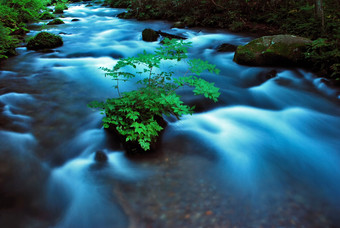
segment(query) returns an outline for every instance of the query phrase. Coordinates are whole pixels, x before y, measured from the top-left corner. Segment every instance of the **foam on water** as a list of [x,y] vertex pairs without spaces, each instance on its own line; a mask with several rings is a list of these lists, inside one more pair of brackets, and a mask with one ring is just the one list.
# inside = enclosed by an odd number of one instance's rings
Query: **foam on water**
[[123,152],[114,152],[106,151],[108,154],[108,161],[103,163],[99,163],[94,160],[94,154],[92,154],[71,160],[63,166],[54,170],[51,175],[47,188],[47,196],[49,204],[49,209],[55,213],[62,213],[62,217],[54,227],[82,227],[86,228],[99,227],[110,227],[114,224],[115,227],[127,227],[127,219],[119,206],[112,197],[106,181],[102,181],[103,178],[109,178],[113,184],[118,179],[122,179],[127,180],[136,178],[141,176],[143,172],[138,173],[135,166],[125,158]]
[[208,149],[209,153],[217,153],[219,165],[217,169],[221,176],[221,182],[232,180],[234,187],[243,192],[254,193],[270,191],[266,185],[261,185],[263,180],[270,179],[278,189],[282,189],[282,195],[285,190],[294,187],[286,184],[287,178],[291,183],[297,181],[302,184],[308,189],[313,189],[336,205],[340,202],[340,156],[337,151],[340,146],[336,133],[340,125],[337,117],[302,108],[291,108],[280,111],[271,111],[239,106],[227,108],[222,108],[206,113],[184,118],[180,121],[171,125],[171,129],[186,132],[195,142]]
[[[114,190],[116,182],[129,182],[131,186],[142,185],[145,177],[160,172],[162,177],[172,174],[179,164],[186,167],[177,167],[189,172],[193,182],[207,176],[219,191],[238,199],[239,204],[233,209],[241,224],[249,224],[243,220],[245,202],[253,201],[250,215],[258,208],[267,207],[274,210],[274,205],[286,205],[288,192],[295,196],[303,196],[304,200],[317,208],[316,201],[323,200],[332,205],[335,213],[340,211],[340,165],[339,144],[340,114],[339,105],[331,98],[338,97],[337,92],[326,85],[323,80],[315,79],[313,74],[297,69],[288,69],[240,66],[233,61],[233,52],[219,53],[216,48],[223,43],[238,45],[247,43],[252,38],[231,34],[226,31],[202,29],[171,29],[171,22],[124,20],[115,17],[125,9],[110,9],[97,6],[87,7],[83,4],[73,4],[65,13],[65,25],[38,28],[42,23],[33,25],[29,37],[43,30],[62,35],[65,44],[50,51],[27,51],[25,47],[19,49],[20,55],[6,60],[4,71],[0,72],[1,80],[5,85],[0,88],[6,94],[0,95],[1,120],[4,125],[0,133],[0,154],[7,163],[15,167],[9,187],[24,183],[23,196],[40,198],[46,196],[46,207],[53,217],[49,222],[59,219],[53,227],[128,227],[127,219],[117,202]],[[184,116],[181,121],[172,119],[164,132],[162,150],[178,152],[169,163],[159,160],[136,161],[124,156],[118,139],[101,128],[101,114],[88,108],[87,104],[93,100],[103,101],[109,97],[117,96],[113,83],[99,67],[113,67],[120,57],[135,56],[143,51],[152,52],[159,46],[159,42],[143,42],[141,34],[145,27],[187,37],[192,46],[189,50],[189,57],[207,60],[221,69],[220,75],[202,74],[202,78],[214,83],[221,89],[220,103],[213,104],[202,97],[194,96],[188,87],[180,91],[184,101],[197,106],[202,113],[191,116]],[[185,64],[167,61],[161,65],[161,70],[170,68],[178,76],[186,73]],[[32,182],[33,174],[44,172],[43,164],[48,164],[51,172],[45,187],[44,177]],[[199,170],[191,160],[194,156],[199,157],[207,167],[202,172],[190,174],[190,170]],[[95,152],[99,150],[107,154],[108,162],[95,162]],[[186,198],[187,185],[176,188],[179,198]],[[15,123],[24,128],[23,133],[15,133],[8,123]],[[14,205],[13,214],[21,219],[17,212],[31,214],[30,210],[25,211],[19,206]],[[132,79],[120,89],[126,91],[136,88]],[[187,204],[204,205],[204,200],[198,199]],[[313,207],[293,211],[298,212],[315,211]],[[271,77],[267,76],[273,69],[276,73]],[[46,191],[35,191],[34,185]],[[5,227],[16,227],[9,223]],[[81,20],[72,22],[76,18]]]

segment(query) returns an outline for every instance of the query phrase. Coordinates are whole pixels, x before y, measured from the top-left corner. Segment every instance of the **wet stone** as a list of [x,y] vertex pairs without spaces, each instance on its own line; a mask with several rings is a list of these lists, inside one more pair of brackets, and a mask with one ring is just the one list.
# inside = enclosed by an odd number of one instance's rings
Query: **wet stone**
[[96,151],[95,158],[96,161],[99,162],[105,162],[109,159],[108,158],[105,152],[101,151]]
[[235,52],[237,48],[237,46],[231,44],[225,43],[221,44],[221,45],[217,47],[217,51],[220,52]]

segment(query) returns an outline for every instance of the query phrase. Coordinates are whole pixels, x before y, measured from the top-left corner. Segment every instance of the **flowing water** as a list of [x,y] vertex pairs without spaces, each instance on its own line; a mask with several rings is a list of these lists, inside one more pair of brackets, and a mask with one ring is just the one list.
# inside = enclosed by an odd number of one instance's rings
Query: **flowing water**
[[[42,26],[44,22],[32,24],[29,37],[43,30],[62,35],[64,42],[62,47],[43,52],[29,51],[24,47],[18,48],[19,55],[2,62],[0,76],[0,227],[97,227],[276,227],[340,227],[339,215],[340,211],[340,124],[339,93],[325,84],[324,80],[315,78],[312,74],[299,69],[247,67],[238,65],[232,61],[233,53],[222,53],[215,51],[222,42],[237,45],[248,43],[253,37],[232,34],[222,30],[192,29],[171,29],[171,23],[162,21],[149,21],[123,20],[115,16],[124,10],[107,8],[99,6],[87,7],[83,4],[74,4],[65,12],[64,25]],[[147,27],[187,37],[192,44],[189,56],[210,61],[222,70],[220,75],[203,75],[205,79],[220,87],[221,95],[219,102],[215,104],[200,97],[193,96],[188,88],[180,91],[186,103],[196,105],[199,113],[184,117],[179,121],[168,118],[169,123],[163,135],[160,149],[153,156],[139,157],[126,157],[117,137],[108,134],[101,126],[101,113],[86,106],[92,100],[103,100],[117,95],[109,78],[105,78],[99,67],[112,67],[120,57],[134,56],[144,50],[153,51],[160,42],[144,42],[141,38],[141,31]],[[108,154],[108,163],[97,163],[93,157],[98,149]],[[135,87],[133,83],[127,83],[123,89],[127,90]],[[183,69],[181,65],[174,69],[179,75]],[[275,77],[270,77],[274,69],[277,73]]]

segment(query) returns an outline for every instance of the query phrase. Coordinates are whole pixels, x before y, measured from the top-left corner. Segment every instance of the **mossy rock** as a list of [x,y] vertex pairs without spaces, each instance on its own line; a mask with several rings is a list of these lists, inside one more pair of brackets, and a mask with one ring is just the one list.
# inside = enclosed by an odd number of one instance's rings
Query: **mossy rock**
[[27,45],[27,49],[31,50],[50,49],[58,47],[63,45],[63,42],[61,36],[52,34],[47,32],[41,32],[38,34],[30,40],[29,41]]
[[274,36],[265,36],[254,40],[247,44],[243,46],[238,46],[234,56],[234,62],[241,64],[255,66],[295,66],[304,63],[305,59],[304,52],[309,44],[311,44],[312,41],[306,38],[290,35],[276,35]]
[[40,19],[43,20],[53,19],[56,17],[54,15],[47,11],[44,12],[40,15]]
[[184,22],[180,21],[175,22],[172,26],[172,28],[185,28],[186,27]]
[[148,29],[144,29],[142,33],[142,39],[145,41],[150,42],[157,41],[159,36],[159,34],[154,30],[147,28]]
[[14,29],[10,34],[11,35],[19,36],[22,37],[26,35],[27,32],[28,34],[29,30],[27,28],[23,27],[18,27]]
[[64,13],[63,10],[65,9],[60,8],[56,8],[54,11],[55,14],[60,14]]
[[54,20],[49,22],[48,25],[54,25],[65,24],[64,21],[63,21],[60,19],[54,19]]

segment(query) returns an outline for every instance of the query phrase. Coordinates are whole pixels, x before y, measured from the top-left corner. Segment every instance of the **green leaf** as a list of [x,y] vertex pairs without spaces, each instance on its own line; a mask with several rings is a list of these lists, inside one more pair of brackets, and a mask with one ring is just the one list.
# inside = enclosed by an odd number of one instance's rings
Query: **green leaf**
[[[185,86],[193,87],[194,94],[198,95],[202,95],[216,102],[220,94],[214,84],[206,81],[198,77],[190,76],[173,78],[174,72],[172,69],[175,63],[183,60],[187,58],[188,49],[191,44],[182,40],[169,39],[165,39],[163,45],[157,48],[154,53],[148,53],[145,51],[135,57],[130,57],[119,60],[113,68],[100,67],[105,72],[105,76],[110,76],[116,83],[114,87],[119,91],[121,84],[135,77],[136,74],[140,74],[141,79],[135,82],[141,86],[135,90],[121,92],[119,98],[110,98],[103,102],[92,102],[88,105],[93,108],[100,108],[106,116],[103,119],[103,125],[106,129],[111,126],[115,128],[121,135],[125,136],[126,141],[138,142],[141,148],[145,150],[149,150],[152,143],[158,139],[159,133],[163,128],[156,119],[160,118],[164,115],[173,115],[179,119],[182,115],[191,114],[193,113],[194,108],[184,104],[180,97],[175,91],[179,88]],[[198,59],[192,59],[187,62],[189,71],[198,76],[205,71],[218,74],[220,71],[206,61]],[[171,62],[170,67],[166,70],[161,64],[166,62],[169,67],[169,61]]]

